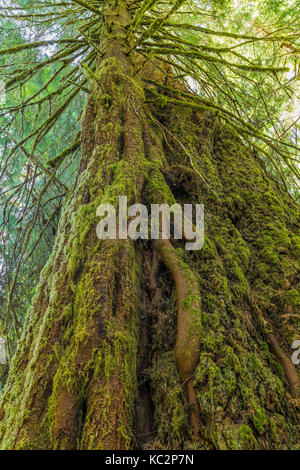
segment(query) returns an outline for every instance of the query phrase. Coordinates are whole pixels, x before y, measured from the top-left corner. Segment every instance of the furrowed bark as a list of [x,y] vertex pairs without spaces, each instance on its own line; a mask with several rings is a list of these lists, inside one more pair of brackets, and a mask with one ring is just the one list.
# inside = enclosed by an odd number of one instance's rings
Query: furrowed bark
[[[23,335],[13,360],[0,407],[0,444],[2,449],[161,449],[299,449],[299,372],[297,366],[290,367],[291,343],[299,337],[299,243],[296,205],[267,173],[259,157],[243,144],[238,136],[209,112],[198,113],[168,101],[168,91],[161,101],[147,106],[147,79],[175,87],[183,86],[148,63],[143,68],[127,39],[127,27],[132,21],[124,2],[109,5],[102,32],[103,54],[98,58],[96,71],[89,75],[90,94],[85,107],[81,130],[81,162],[76,183],[65,199],[53,252],[42,274]],[[143,202],[149,209],[151,203],[205,203],[205,242],[202,251],[186,252],[182,240],[141,241],[97,239],[97,207],[104,202],[117,206],[120,195],[128,197],[128,204]],[[273,325],[271,334],[260,319],[258,312]]]
[[191,415],[190,420],[193,433],[193,440],[197,440],[199,430],[201,423],[199,406],[193,382],[193,375],[199,360],[201,325],[201,303],[198,284],[193,274],[177,255],[169,240],[165,239],[161,239],[154,242],[154,246],[158,251],[162,260],[170,272],[175,282],[176,288],[178,308],[177,319],[177,331],[175,351],[176,364],[180,373],[181,379],[187,390],[187,397],[191,407]]
[[102,33],[103,56],[99,59],[94,79],[90,79],[90,92],[82,123],[82,152],[80,170],[76,184],[65,203],[52,256],[42,274],[24,334],[12,366],[1,413],[5,416],[2,438],[2,447],[11,449],[30,448],[52,448],[59,449],[82,448],[127,448],[133,439],[132,428],[136,390],[136,374],[135,363],[138,329],[138,304],[140,257],[131,241],[109,240],[99,241],[96,236],[96,207],[103,202],[117,205],[119,195],[127,195],[129,200],[139,199],[146,172],[143,156],[143,92],[137,80],[133,80],[133,64],[126,54],[127,50],[125,27],[131,19],[126,8],[123,4],[110,7]]

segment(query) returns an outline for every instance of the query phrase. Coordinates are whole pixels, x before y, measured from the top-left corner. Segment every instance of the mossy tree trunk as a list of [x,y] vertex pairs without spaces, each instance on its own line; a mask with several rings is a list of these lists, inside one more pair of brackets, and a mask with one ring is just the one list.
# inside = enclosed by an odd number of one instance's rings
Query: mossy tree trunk
[[[90,93],[83,115],[81,164],[76,183],[65,200],[53,253],[43,271],[23,335],[12,363],[1,406],[1,447],[8,449],[128,449],[132,448],[275,449],[299,447],[299,374],[290,359],[292,341],[299,338],[297,261],[300,253],[297,216],[294,203],[267,174],[259,157],[243,145],[239,137],[209,112],[201,114],[168,101],[168,92],[164,103],[146,103],[143,75],[169,86],[178,86],[175,80],[164,81],[149,67],[136,74],[140,67],[131,55],[126,30],[131,18],[124,3],[110,7],[102,32],[103,55],[99,59],[96,73],[90,76]],[[99,240],[96,235],[96,208],[103,202],[117,206],[119,195],[126,195],[129,203],[205,203],[205,244],[201,251],[185,252],[183,240],[160,241]]]

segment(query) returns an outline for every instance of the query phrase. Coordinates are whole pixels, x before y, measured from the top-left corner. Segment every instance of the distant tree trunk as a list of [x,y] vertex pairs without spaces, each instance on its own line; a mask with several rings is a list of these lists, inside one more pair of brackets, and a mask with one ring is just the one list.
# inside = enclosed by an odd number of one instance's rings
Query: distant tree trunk
[[[172,77],[167,81],[148,66],[142,68],[129,53],[126,30],[131,18],[125,5],[110,8],[102,33],[103,55],[99,60],[95,76],[88,71],[91,92],[87,101],[82,122],[82,155],[77,181],[64,203],[53,253],[43,271],[23,335],[12,363],[0,409],[1,426],[0,439],[2,449],[130,449],[134,448],[199,449],[290,449],[299,447],[299,375],[291,360],[293,340],[299,339],[299,299],[297,262],[300,251],[296,208],[292,200],[267,174],[259,157],[243,145],[239,137],[209,112],[199,113],[168,100],[167,86],[179,86]],[[117,207],[120,194],[128,196],[128,203],[205,203],[205,242],[202,251],[184,251],[184,241],[99,240],[96,235],[96,210],[100,203],[110,203]],[[165,102],[146,103],[143,76],[165,86]]]

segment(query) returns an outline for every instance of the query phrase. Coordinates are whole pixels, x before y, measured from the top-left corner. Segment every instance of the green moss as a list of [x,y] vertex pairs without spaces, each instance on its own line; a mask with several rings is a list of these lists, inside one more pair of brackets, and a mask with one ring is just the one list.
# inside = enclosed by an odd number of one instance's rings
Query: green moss
[[233,434],[229,428],[228,433],[224,432],[228,450],[229,449],[238,450],[257,450],[259,449],[257,441],[254,435],[253,431],[250,426],[246,425],[242,425],[235,428]]
[[292,289],[293,290],[289,290],[284,293],[284,299],[286,302],[294,307],[300,307],[300,294],[298,290]]
[[[143,91],[138,80],[128,76],[121,70],[119,62],[114,58],[103,62],[95,77],[103,83],[103,90],[92,87],[90,97],[95,112],[94,131],[102,135],[106,143],[94,147],[76,186],[65,201],[54,250],[42,274],[28,319],[28,323],[12,365],[5,391],[5,418],[0,427],[2,448],[64,448],[69,445],[66,437],[57,435],[58,410],[63,390],[74,401],[78,426],[75,437],[78,447],[96,449],[105,448],[112,432],[116,430],[123,448],[132,448],[134,407],[137,393],[137,350],[141,303],[140,280],[145,280],[137,244],[97,240],[95,232],[97,206],[102,203],[117,204],[119,195],[128,195],[129,202],[204,203],[206,212],[205,243],[201,252],[185,254],[180,247],[176,252],[183,270],[199,280],[202,308],[201,351],[198,365],[193,377],[204,427],[196,444],[190,445],[189,410],[175,361],[174,349],[176,336],[176,304],[170,280],[165,281],[160,308],[153,315],[152,365],[147,372],[151,383],[156,434],[156,448],[217,448],[222,449],[291,448],[295,445],[296,413],[288,397],[282,369],[272,354],[259,327],[253,302],[272,319],[282,341],[288,346],[298,330],[295,315],[288,316],[300,303],[296,284],[297,256],[300,251],[299,237],[294,234],[297,219],[296,210],[290,199],[264,171],[258,161],[230,129],[222,126],[209,110],[195,116],[193,109],[181,110],[165,99],[163,109],[151,109],[156,119],[166,124],[169,131],[150,122],[151,147],[146,156],[141,128],[132,129],[136,146],[125,160],[115,144],[124,131],[124,117],[130,97],[137,116],[143,114]],[[173,194],[163,175],[167,169],[178,184]],[[184,307],[193,311],[193,304],[200,299],[193,292],[185,300]],[[163,148],[163,132],[169,143]]]
[[[262,168],[229,130],[213,122],[210,113],[203,113],[199,119],[199,129],[194,128],[192,112],[182,113],[179,121],[171,105],[165,105],[171,132],[177,136],[193,156],[202,174],[223,201],[221,205],[205,184],[196,179],[191,183],[189,170],[184,171],[190,162],[175,141],[167,155],[169,165],[173,168],[180,164],[180,179],[182,195],[179,200],[205,204],[206,222],[205,244],[201,252],[192,254],[193,261],[185,259],[199,275],[202,303],[202,328],[200,361],[195,373],[195,384],[197,389],[201,416],[205,424],[205,437],[217,448],[255,449],[265,447],[285,448],[292,445],[293,437],[287,423],[293,421],[293,411],[289,410],[280,366],[261,337],[257,324],[256,314],[249,299],[250,294],[264,312],[269,312],[280,331],[285,331],[280,322],[283,301],[292,306],[295,294],[282,295],[283,282],[289,285],[295,273],[294,235],[290,228],[297,216],[288,207],[290,202],[265,174]],[[272,414],[265,412],[270,406],[275,410],[285,410],[286,421],[281,430],[281,437],[275,441],[271,430]]]
[[255,428],[259,434],[263,434],[266,430],[269,424],[266,414],[264,409],[260,407],[255,404],[253,404],[253,410],[251,406],[251,408],[250,412],[252,421]]
[[157,446],[162,449],[179,448],[183,441],[189,437],[188,422],[187,405],[184,398],[178,371],[175,362],[175,357],[173,352],[162,354],[151,370],[152,394],[155,410],[154,418],[157,429]]

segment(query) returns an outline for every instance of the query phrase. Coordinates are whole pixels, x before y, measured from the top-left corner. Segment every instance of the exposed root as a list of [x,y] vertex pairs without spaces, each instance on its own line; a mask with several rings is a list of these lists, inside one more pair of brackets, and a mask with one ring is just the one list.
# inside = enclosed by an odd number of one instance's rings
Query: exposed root
[[292,361],[282,349],[278,340],[274,333],[271,332],[266,334],[267,341],[274,355],[282,367],[287,381],[289,385],[290,391],[293,398],[299,398],[300,385],[300,381],[299,376],[295,367]]
[[287,355],[282,348],[275,334],[274,329],[270,320],[266,320],[263,314],[257,305],[252,296],[251,297],[251,301],[256,311],[258,320],[260,325],[264,332],[268,343],[272,352],[282,367],[284,372],[285,377],[289,385],[290,391],[293,398],[299,398],[300,388],[300,379],[295,366],[292,361]]
[[197,397],[192,378],[195,369],[198,363],[200,348],[199,334],[201,318],[201,306],[198,286],[197,281],[187,265],[180,259],[170,241],[166,239],[154,240],[154,247],[158,252],[163,262],[170,272],[174,280],[176,288],[178,305],[177,326],[177,334],[175,350],[176,362],[182,381],[185,385],[188,400],[191,406],[191,410],[190,421],[193,432],[193,440],[197,439],[201,422]]
[[74,394],[69,392],[66,388],[62,388],[59,393],[57,400],[57,406],[55,411],[54,422],[52,433],[53,442],[56,443],[55,447],[65,449],[76,449],[76,426],[77,422],[76,403],[76,398]]
[[190,422],[192,430],[192,441],[197,441],[199,437],[199,430],[202,424],[200,417],[200,410],[196,392],[192,379],[189,379],[186,384],[186,391],[188,400],[191,407]]

